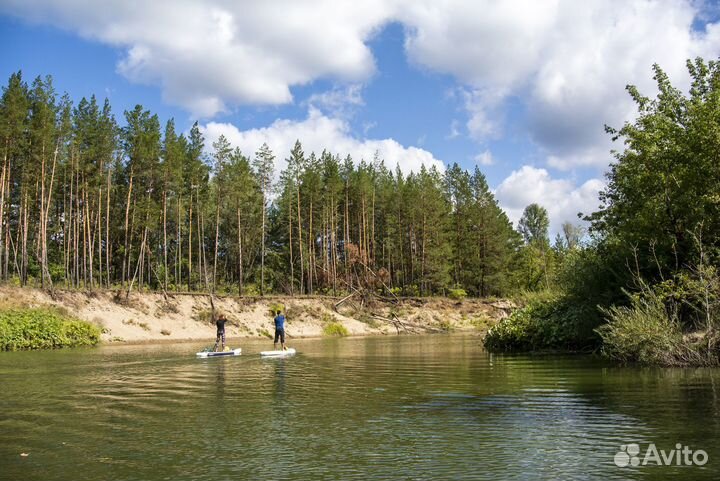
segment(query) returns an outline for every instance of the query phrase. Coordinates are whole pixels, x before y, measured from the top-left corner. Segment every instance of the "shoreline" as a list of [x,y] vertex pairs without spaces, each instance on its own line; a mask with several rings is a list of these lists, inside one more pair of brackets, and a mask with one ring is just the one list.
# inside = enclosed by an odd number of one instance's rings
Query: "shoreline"
[[[339,328],[344,337],[474,331],[482,333],[506,317],[515,309],[515,305],[507,300],[466,298],[462,300],[435,297],[421,298],[401,298],[396,301],[376,298],[369,302],[330,296],[289,296],[273,295],[262,297],[214,296],[216,311],[225,313],[229,320],[226,329],[227,339],[268,339],[274,331],[270,310],[280,304],[286,315],[288,331],[297,339],[329,337]],[[215,341],[215,325],[211,321],[210,295],[198,293],[167,293],[167,297],[161,292],[133,292],[127,300],[115,290],[80,291],[56,289],[51,292],[39,289],[2,286],[0,290],[0,309],[17,309],[47,307],[59,309],[71,316],[98,326],[102,331],[100,345],[136,344]]]
[[[94,347],[121,346],[137,346],[159,344],[188,344],[206,341],[210,344],[214,344],[215,340],[215,336],[202,338],[184,338],[178,339],[158,338],[137,340],[115,341],[102,341]],[[356,334],[344,336],[335,336],[315,335],[287,337],[286,345],[295,340],[307,340],[326,339],[332,337],[346,339],[354,339],[392,337],[399,336],[395,333],[369,333],[365,334]],[[435,335],[470,335],[475,334],[479,337],[485,334],[486,330],[480,330],[473,328],[459,328],[448,331],[438,332],[417,332],[406,334],[401,333],[400,336]],[[230,337],[226,337],[226,345],[249,340],[256,342],[266,341],[267,342],[272,342],[272,338],[253,336],[234,336]],[[560,350],[557,354],[564,354]]]

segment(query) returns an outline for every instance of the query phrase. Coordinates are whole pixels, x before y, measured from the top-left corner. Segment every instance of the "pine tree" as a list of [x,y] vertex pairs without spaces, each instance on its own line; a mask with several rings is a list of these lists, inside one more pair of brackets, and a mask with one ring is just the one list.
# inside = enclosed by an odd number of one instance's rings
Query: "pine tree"
[[262,213],[262,227],[261,234],[262,238],[261,259],[261,286],[260,291],[261,295],[265,295],[265,268],[266,246],[267,202],[272,190],[272,177],[274,173],[274,156],[268,145],[265,142],[255,154],[254,165],[257,177],[262,195],[261,199]]

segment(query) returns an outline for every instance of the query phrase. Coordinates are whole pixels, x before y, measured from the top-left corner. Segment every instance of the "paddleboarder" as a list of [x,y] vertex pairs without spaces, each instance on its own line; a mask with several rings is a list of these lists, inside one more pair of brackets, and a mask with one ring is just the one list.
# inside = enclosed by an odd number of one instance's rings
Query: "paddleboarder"
[[218,352],[217,347],[218,349],[218,344],[221,344],[221,351],[225,351],[225,344],[226,340],[225,333],[225,323],[228,321],[224,314],[221,313],[216,320],[217,332],[216,342],[213,349],[214,352]]
[[285,332],[284,325],[286,320],[281,310],[278,310],[276,315],[274,319],[275,328],[274,345],[274,349],[276,349],[278,340],[280,340],[282,350],[286,350],[285,341]]

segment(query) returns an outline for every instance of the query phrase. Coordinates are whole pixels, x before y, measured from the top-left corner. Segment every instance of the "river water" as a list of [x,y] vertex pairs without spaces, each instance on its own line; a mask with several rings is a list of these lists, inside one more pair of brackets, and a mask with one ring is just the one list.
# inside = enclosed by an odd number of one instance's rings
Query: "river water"
[[[270,348],[267,342],[241,340],[242,357],[195,359],[199,344],[120,346],[46,352],[0,353],[0,480],[223,480],[246,479],[337,480],[590,479],[720,479],[720,371],[711,369],[657,369],[615,366],[591,357],[494,355],[483,350],[479,337],[471,335],[433,335],[293,341],[298,354],[287,359],[260,359],[258,351]],[[679,445],[695,452],[697,464],[685,465],[685,456],[671,453]],[[617,466],[634,460],[626,453],[628,444],[638,444],[637,466]],[[667,456],[670,464],[653,456],[642,466],[652,445]]]

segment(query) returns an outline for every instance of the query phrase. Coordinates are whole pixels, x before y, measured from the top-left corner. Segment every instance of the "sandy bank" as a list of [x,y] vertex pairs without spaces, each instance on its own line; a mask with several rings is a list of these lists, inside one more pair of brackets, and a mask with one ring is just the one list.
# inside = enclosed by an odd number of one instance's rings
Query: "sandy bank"
[[[274,296],[263,298],[216,297],[216,307],[227,315],[230,321],[226,328],[228,337],[263,338],[270,336],[273,328],[270,306],[280,303],[285,306],[288,334],[292,337],[316,337],[324,335],[324,330],[330,323],[341,323],[350,335],[368,335],[431,332],[465,329],[486,329],[508,314],[514,306],[506,301],[471,299],[455,301],[444,298],[422,298],[404,299],[396,303],[376,301],[369,305],[348,301],[336,306],[340,299],[329,297],[291,297]],[[56,290],[51,294],[38,289],[1,287],[0,292],[0,305],[29,307],[54,306],[66,309],[70,314],[100,326],[103,330],[102,340],[107,343],[194,340],[214,340],[215,328],[210,319],[210,297],[202,295],[170,294],[166,300],[161,293],[133,293],[127,301],[115,292],[97,290],[88,292]]]

